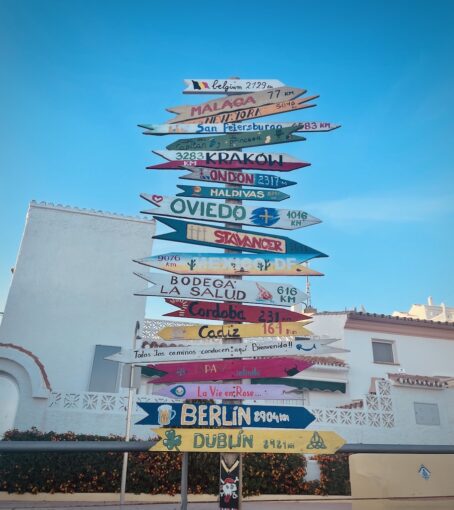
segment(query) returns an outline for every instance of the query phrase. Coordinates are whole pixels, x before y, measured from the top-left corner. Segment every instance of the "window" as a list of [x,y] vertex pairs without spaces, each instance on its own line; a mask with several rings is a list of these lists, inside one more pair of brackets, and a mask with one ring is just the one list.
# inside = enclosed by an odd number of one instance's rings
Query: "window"
[[374,363],[384,363],[395,364],[394,347],[394,341],[376,340],[372,340],[373,359]]
[[440,419],[438,406],[437,404],[423,403],[414,402],[414,406],[415,418],[416,424],[423,425],[440,425]]
[[119,381],[119,363],[114,361],[106,360],[104,358],[120,351],[122,347],[102,345],[96,345],[88,391],[97,392],[105,392],[114,393],[118,391]]

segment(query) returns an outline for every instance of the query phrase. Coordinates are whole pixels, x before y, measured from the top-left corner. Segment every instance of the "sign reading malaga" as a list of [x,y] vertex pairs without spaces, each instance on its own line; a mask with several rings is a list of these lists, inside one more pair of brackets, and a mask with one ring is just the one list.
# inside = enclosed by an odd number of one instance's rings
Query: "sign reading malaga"
[[197,186],[179,185],[176,187],[184,191],[176,196],[193,197],[201,198],[222,199],[248,200],[257,201],[281,201],[289,198],[289,195],[276,190],[259,190],[238,188],[207,187]]
[[204,220],[206,221],[236,223],[261,227],[270,227],[291,230],[305,227],[322,222],[305,211],[299,210],[277,209],[272,207],[252,207],[194,198],[188,198],[146,194],[141,192],[141,197],[159,208],[141,212],[158,216],[165,216]]
[[178,177],[181,179],[195,180],[199,181],[243,185],[266,188],[276,189],[294,185],[296,183],[271,174],[253,174],[246,172],[234,170],[212,169],[211,168],[200,168],[190,168],[191,173]]

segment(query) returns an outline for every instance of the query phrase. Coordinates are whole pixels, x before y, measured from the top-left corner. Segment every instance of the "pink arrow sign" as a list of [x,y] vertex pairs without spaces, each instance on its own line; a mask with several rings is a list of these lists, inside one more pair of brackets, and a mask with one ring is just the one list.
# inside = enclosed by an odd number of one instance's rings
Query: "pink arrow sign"
[[277,358],[265,358],[250,360],[243,360],[239,359],[229,360],[185,363],[162,363],[147,365],[146,375],[150,375],[154,378],[148,383],[186,382],[203,381],[232,380],[246,378],[268,378],[292,376],[312,366],[313,362],[305,359],[286,357],[279,357]]

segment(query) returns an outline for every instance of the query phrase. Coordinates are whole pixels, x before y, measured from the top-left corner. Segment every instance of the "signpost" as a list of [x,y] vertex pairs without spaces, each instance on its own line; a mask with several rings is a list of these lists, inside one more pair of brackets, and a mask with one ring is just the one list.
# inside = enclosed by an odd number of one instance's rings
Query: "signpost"
[[222,303],[203,301],[192,301],[177,299],[166,299],[167,303],[180,309],[166,314],[165,316],[175,317],[225,321],[230,323],[235,322],[267,323],[278,322],[290,322],[311,319],[311,316],[292,311],[284,308],[268,307],[259,307],[233,303]]
[[186,87],[183,91],[184,94],[241,94],[247,92],[252,92],[284,86],[284,85],[280,80],[272,79],[215,79],[183,79]]
[[298,430],[287,429],[283,430],[267,429],[262,430],[238,429],[154,429],[153,431],[160,439],[149,451],[203,452],[272,453],[326,454],[333,454],[345,444],[345,440],[335,432],[331,432],[311,430]]
[[263,131],[238,133],[198,138],[182,139],[171,143],[165,147],[170,150],[231,150],[264,145],[271,145],[290,142],[302,141],[307,140],[303,137],[294,135],[293,133],[298,130],[298,126],[285,128],[271,129]]
[[159,403],[137,403],[148,415],[135,424],[138,425],[152,425],[171,428],[184,426],[207,427],[226,427],[261,428],[265,427],[303,429],[315,420],[314,416],[303,407],[250,405],[208,404],[176,403],[163,404]]
[[258,384],[236,384],[232,383],[218,384],[188,383],[177,384],[164,387],[160,387],[152,392],[156,395],[170,398],[206,400],[240,399],[257,400],[283,400],[290,399],[301,390],[284,385]]
[[237,204],[223,203],[195,198],[188,198],[141,193],[140,197],[159,208],[141,211],[142,213],[151,215],[184,218],[214,222],[224,222],[262,227],[269,227],[288,230],[292,230],[306,227],[322,222],[317,218],[312,216],[305,211],[301,210],[277,209],[273,207],[250,207]]
[[162,223],[174,229],[176,231],[154,236],[154,239],[166,240],[235,250],[259,253],[293,254],[304,255],[309,254],[311,258],[328,256],[319,251],[286,237],[268,234],[263,234],[259,232],[236,229],[183,221],[169,218],[159,217],[155,217]]
[[[242,172],[234,170],[215,169],[205,168],[190,168],[191,173],[178,177],[181,179],[195,180],[200,181],[239,185],[245,185],[253,187],[258,187],[276,189],[291,186],[296,182],[283,179],[281,177],[269,174],[253,174],[246,172]],[[231,188],[224,188],[227,190]]]
[[321,276],[322,274],[302,264],[313,257],[308,254],[296,254],[292,255],[272,254],[267,255],[249,254],[237,254],[191,253],[168,253],[134,260],[143,265],[178,274],[202,275],[234,275],[255,276],[259,275],[266,276]]
[[281,201],[289,198],[289,195],[276,190],[263,190],[226,188],[218,187],[207,187],[183,185],[177,185],[178,188],[184,191],[176,195],[178,196],[217,199],[253,200],[251,201]]
[[294,286],[287,284],[260,282],[248,282],[239,280],[219,278],[207,276],[203,277],[195,276],[185,276],[154,273],[133,273],[155,286],[134,293],[135,295],[186,298],[200,298],[218,301],[227,301],[247,303],[258,303],[285,306],[289,307],[305,300],[307,296]]

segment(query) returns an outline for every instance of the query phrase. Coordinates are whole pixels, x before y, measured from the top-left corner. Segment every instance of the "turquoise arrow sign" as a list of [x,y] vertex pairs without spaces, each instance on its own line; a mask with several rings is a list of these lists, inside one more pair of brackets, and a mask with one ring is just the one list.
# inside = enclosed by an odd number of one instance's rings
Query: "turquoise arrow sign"
[[195,197],[217,199],[230,199],[243,200],[266,201],[281,201],[289,198],[289,195],[276,190],[265,190],[245,189],[214,187],[193,186],[185,185],[178,185],[177,187],[184,191],[176,196],[191,197]]
[[300,141],[305,141],[304,137],[292,134],[300,128],[297,126],[265,130],[256,132],[240,133],[217,136],[202,137],[178,140],[165,147],[169,150],[235,150],[250,147]]
[[166,240],[221,248],[260,253],[283,253],[309,254],[313,257],[326,257],[327,255],[319,251],[291,239],[287,237],[256,232],[183,221],[175,219],[162,217],[154,217],[160,222],[174,229],[176,231],[154,236],[154,239]]

